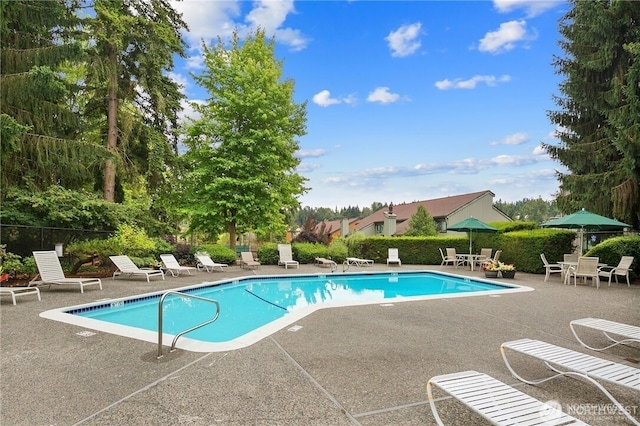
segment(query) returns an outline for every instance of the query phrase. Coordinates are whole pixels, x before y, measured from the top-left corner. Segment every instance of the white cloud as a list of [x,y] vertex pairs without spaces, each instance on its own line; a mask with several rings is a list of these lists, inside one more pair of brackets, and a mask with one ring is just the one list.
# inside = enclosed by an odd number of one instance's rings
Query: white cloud
[[228,38],[232,33],[235,27],[234,20],[240,16],[240,7],[241,3],[234,1],[214,1],[186,0],[184,1],[171,1],[172,7],[183,15],[183,20],[189,25],[189,32],[184,33],[185,39],[192,49],[199,49],[202,39],[208,44],[218,36],[223,38]]
[[[236,0],[225,1],[185,0],[183,1],[171,1],[172,7],[183,15],[183,19],[189,27],[189,32],[185,32],[184,36],[192,51],[200,52],[202,40],[208,45],[216,41],[219,36],[222,40],[229,39],[235,29],[242,36],[258,27],[262,28],[269,37],[275,36],[276,42],[288,46],[295,51],[303,50],[310,42],[299,30],[283,27],[288,15],[295,12],[293,0],[260,0],[253,2],[253,8],[243,19],[241,7],[246,3]],[[193,65],[198,65],[201,60],[195,59]]]
[[402,26],[395,31],[390,32],[389,35],[385,38],[392,53],[392,57],[406,57],[416,52],[420,48],[421,44],[420,40],[417,38],[420,36],[421,22]]
[[511,21],[502,23],[498,30],[487,33],[480,41],[479,50],[483,52],[488,52],[494,54],[502,53],[514,49],[517,42],[532,37],[528,37],[526,29],[526,21],[522,20],[517,21]]
[[171,80],[178,84],[180,92],[183,94],[186,94],[186,89],[189,84],[189,79],[183,75],[171,71],[167,73],[167,75]]
[[509,82],[512,78],[508,75],[503,75],[499,77],[484,75],[477,75],[467,80],[459,79],[451,80],[447,79],[439,81],[436,81],[435,85],[439,90],[462,89],[475,89],[479,83],[484,83],[489,87],[495,86],[499,83]]
[[308,45],[309,41],[299,30],[288,28],[281,28],[289,14],[295,13],[294,3],[293,0],[281,0],[277,1],[269,0],[255,0],[253,10],[246,16],[245,20],[253,30],[258,27],[263,28],[266,34],[270,34],[275,36],[276,42],[290,46],[292,50],[297,51],[304,49]]
[[546,150],[540,145],[537,145],[532,152],[533,155],[538,156],[548,156],[548,154]]
[[324,156],[328,151],[325,149],[315,149],[311,150],[301,150],[297,151],[296,156],[296,157],[301,158],[311,158]]
[[316,104],[322,107],[326,107],[337,104],[341,103],[340,99],[331,98],[331,93],[327,90],[323,90],[313,96],[312,101]]
[[367,100],[369,102],[376,102],[384,104],[396,102],[400,99],[400,95],[389,92],[389,87],[378,87],[368,95]]
[[321,168],[321,165],[317,163],[301,163],[297,166],[296,171],[299,173],[304,173],[311,172],[320,168]]
[[519,132],[514,134],[506,136],[500,141],[491,143],[491,145],[520,145],[529,141],[529,136],[523,132]]
[[517,9],[524,9],[526,12],[528,17],[533,17],[539,15],[548,10],[562,3],[562,0],[494,0],[494,7],[501,13],[507,13]]

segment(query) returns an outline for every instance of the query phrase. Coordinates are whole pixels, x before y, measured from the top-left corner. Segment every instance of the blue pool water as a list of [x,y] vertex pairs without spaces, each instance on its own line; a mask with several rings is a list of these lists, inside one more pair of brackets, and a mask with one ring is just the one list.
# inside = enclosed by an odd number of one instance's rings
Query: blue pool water
[[[231,348],[246,346],[288,325],[318,309],[330,307],[418,300],[436,297],[456,297],[508,291],[523,291],[526,287],[491,283],[443,273],[422,271],[385,273],[267,276],[245,278],[182,288],[177,291],[219,301],[220,315],[216,322],[186,334],[180,340],[193,350],[213,351],[216,345],[232,343]],[[57,310],[45,312],[42,316],[73,323],[68,317],[76,317],[78,325],[157,342],[158,314],[158,304],[162,293],[156,293]],[[170,295],[165,298],[163,306],[163,330],[169,339],[182,331],[211,318],[215,310],[211,303],[192,298]]]

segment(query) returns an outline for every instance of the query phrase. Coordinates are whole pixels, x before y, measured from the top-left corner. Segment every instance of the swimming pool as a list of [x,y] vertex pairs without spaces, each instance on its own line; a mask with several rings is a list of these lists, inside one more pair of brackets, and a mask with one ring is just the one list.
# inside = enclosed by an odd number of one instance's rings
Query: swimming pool
[[[227,351],[248,346],[319,309],[333,307],[421,300],[435,298],[486,295],[533,290],[528,287],[490,282],[434,271],[414,271],[386,273],[379,272],[306,275],[254,276],[184,287],[173,290],[189,295],[216,300],[220,307],[220,315],[215,322],[186,334],[178,340],[177,348],[199,352]],[[158,305],[164,291],[119,299],[115,299],[43,312],[40,316],[101,331],[157,343],[158,339]],[[212,317],[215,310],[210,302],[186,296],[172,294],[165,297],[163,305],[163,342],[171,342],[173,336]]]

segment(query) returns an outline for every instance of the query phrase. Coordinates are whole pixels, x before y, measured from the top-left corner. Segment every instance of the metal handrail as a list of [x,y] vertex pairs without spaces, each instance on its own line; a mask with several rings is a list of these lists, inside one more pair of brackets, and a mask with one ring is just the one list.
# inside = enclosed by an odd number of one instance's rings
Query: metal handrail
[[181,332],[176,335],[173,340],[170,348],[170,352],[174,351],[177,340],[183,335],[194,330],[209,324],[217,320],[220,313],[220,306],[218,301],[211,299],[186,293],[174,291],[167,291],[162,296],[158,304],[158,348],[157,359],[159,359],[163,356],[162,351],[163,329],[163,304],[166,297],[172,294],[177,296],[190,298],[214,303],[216,307],[216,311],[213,318]]

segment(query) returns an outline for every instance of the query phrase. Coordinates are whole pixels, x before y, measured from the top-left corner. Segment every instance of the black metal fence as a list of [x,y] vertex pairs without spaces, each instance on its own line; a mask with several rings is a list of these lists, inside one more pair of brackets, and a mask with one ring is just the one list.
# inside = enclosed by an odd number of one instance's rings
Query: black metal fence
[[6,251],[17,254],[23,257],[27,257],[32,255],[32,251],[41,250],[54,250],[58,244],[62,244],[62,248],[73,242],[94,239],[107,239],[112,233],[112,231],[103,231],[48,227],[43,227],[23,225],[0,224],[0,244],[6,245]]

